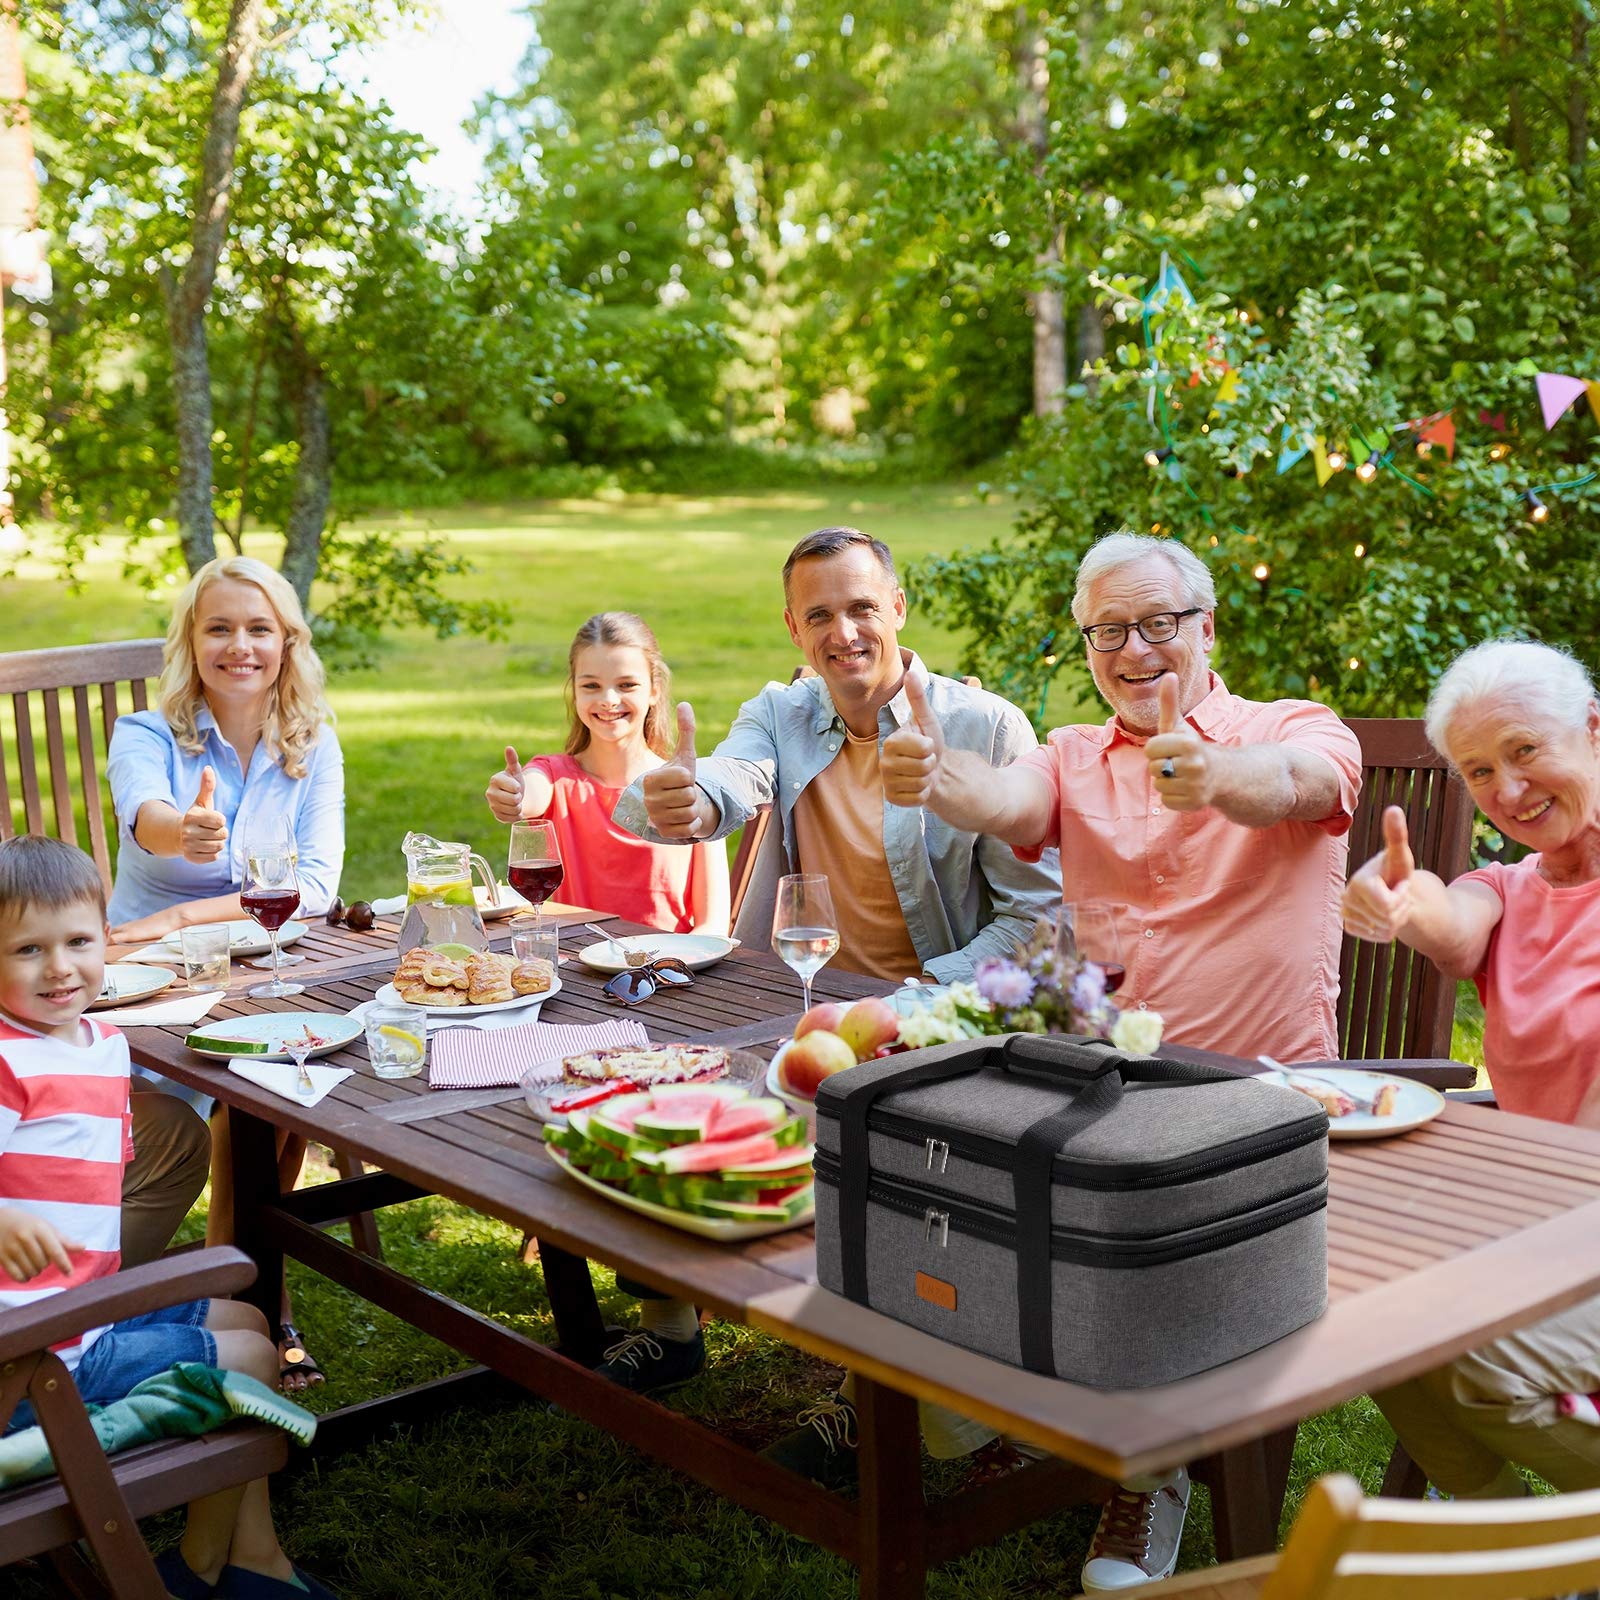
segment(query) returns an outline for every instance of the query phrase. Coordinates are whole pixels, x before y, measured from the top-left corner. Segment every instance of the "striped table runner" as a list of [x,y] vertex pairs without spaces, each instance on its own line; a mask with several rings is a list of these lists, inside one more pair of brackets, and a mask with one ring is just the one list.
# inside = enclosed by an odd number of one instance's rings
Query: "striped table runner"
[[591,1025],[563,1025],[538,1022],[486,1032],[448,1027],[430,1038],[429,1086],[434,1089],[453,1089],[516,1085],[531,1068],[547,1068],[550,1079],[559,1076],[559,1061],[574,1054],[618,1046],[641,1046],[649,1044],[648,1032],[638,1020],[620,1020]]

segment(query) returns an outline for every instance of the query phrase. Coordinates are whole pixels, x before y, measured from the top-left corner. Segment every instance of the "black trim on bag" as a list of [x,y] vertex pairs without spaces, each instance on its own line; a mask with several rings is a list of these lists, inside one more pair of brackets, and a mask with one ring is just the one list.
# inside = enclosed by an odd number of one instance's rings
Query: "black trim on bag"
[[[1080,1189],[1115,1192],[1174,1186],[1227,1173],[1323,1140],[1327,1130],[1326,1113],[1307,1097],[1310,1114],[1289,1127],[1263,1129],[1211,1149],[1156,1162],[1083,1162],[1059,1151],[1053,1165],[1055,1183]],[[921,1148],[930,1137],[944,1143],[951,1153],[1009,1175],[1016,1147],[1005,1139],[956,1130],[880,1105],[869,1113],[868,1131]],[[818,1117],[837,1115],[831,1107],[825,1111],[819,1106]]]
[[[1319,1179],[1233,1215],[1212,1219],[1197,1226],[1149,1235],[1097,1235],[1059,1227],[1050,1229],[1050,1261],[1101,1268],[1142,1268],[1174,1263],[1209,1253],[1248,1238],[1262,1236],[1327,1207],[1328,1180]],[[868,1185],[871,1202],[920,1221],[932,1205],[948,1215],[950,1230],[1009,1249],[1017,1248],[1018,1228],[1008,1212],[972,1200],[952,1201],[950,1197],[899,1179],[879,1177]],[[830,1186],[838,1182],[837,1159],[822,1150],[816,1154],[816,1180]]]

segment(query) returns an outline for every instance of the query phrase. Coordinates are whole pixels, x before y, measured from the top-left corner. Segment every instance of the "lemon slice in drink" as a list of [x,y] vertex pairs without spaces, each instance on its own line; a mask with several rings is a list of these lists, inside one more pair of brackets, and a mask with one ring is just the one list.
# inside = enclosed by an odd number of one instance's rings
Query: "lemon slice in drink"
[[379,1027],[379,1033],[392,1042],[394,1059],[397,1066],[413,1066],[421,1061],[424,1047],[422,1040],[415,1034],[392,1025],[385,1024]]
[[479,952],[472,947],[458,942],[447,942],[429,947],[440,955],[456,960],[468,960]]

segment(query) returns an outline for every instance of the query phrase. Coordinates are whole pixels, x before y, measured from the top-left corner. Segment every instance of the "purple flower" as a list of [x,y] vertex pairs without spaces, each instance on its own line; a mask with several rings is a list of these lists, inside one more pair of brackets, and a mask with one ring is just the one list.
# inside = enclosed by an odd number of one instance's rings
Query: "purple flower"
[[1035,981],[1024,969],[1007,960],[990,960],[979,964],[976,970],[976,984],[981,994],[995,1007],[1008,1010],[1025,1006],[1034,995]]
[[1082,1013],[1093,1013],[1102,1005],[1106,994],[1104,972],[1097,964],[1085,962],[1072,980],[1070,996],[1073,1007]]

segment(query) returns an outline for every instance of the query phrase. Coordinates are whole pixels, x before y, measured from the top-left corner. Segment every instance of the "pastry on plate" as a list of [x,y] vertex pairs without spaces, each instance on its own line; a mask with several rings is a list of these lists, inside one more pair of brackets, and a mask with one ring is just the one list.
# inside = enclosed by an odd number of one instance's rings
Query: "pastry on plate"
[[528,995],[546,992],[551,988],[554,980],[554,971],[550,961],[535,957],[515,964],[511,973],[511,981],[516,995]]
[[726,1073],[729,1057],[727,1050],[716,1046],[677,1043],[651,1046],[617,1047],[568,1057],[563,1063],[563,1077],[568,1083],[591,1084],[624,1079],[641,1089],[664,1084],[715,1079]]
[[513,963],[509,958],[489,952],[480,952],[465,963],[469,1002],[474,1005],[499,1003],[514,999],[516,995],[511,979]]

